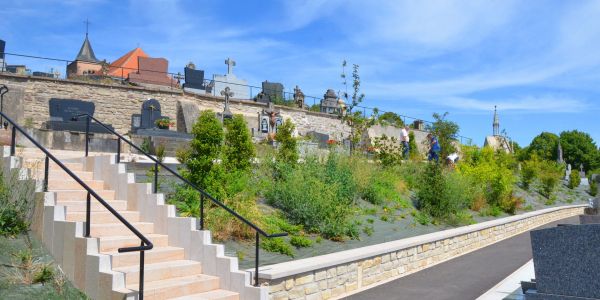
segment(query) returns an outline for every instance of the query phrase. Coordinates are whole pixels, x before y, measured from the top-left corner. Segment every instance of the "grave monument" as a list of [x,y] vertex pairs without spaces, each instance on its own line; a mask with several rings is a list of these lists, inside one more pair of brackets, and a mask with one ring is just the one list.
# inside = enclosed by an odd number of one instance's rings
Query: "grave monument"
[[267,108],[263,109],[258,115],[258,137],[274,137],[275,133],[277,132],[277,128],[283,123],[283,119],[279,110],[274,108],[273,104],[269,103]]
[[206,84],[204,80],[204,70],[197,70],[194,64],[191,62],[184,68],[185,82],[183,86],[184,91],[199,94],[204,94],[208,93]]
[[284,94],[283,92],[284,88],[282,84],[268,81],[264,81],[262,84],[262,91],[256,96],[255,100],[256,102],[265,103],[273,102],[277,99],[282,100],[284,99]]
[[294,102],[298,108],[303,109],[308,109],[308,106],[304,104],[305,100],[305,96],[304,94],[298,86],[296,85],[293,96]]
[[233,114],[231,112],[229,108],[229,98],[234,96],[234,94],[229,87],[225,87],[225,89],[221,91],[221,95],[225,98],[224,110],[221,116],[223,120],[225,119],[229,119],[233,118]]
[[322,113],[335,114],[339,114],[341,113],[338,101],[338,97],[333,89],[328,89],[324,95],[324,98],[321,100],[320,107]]
[[249,93],[248,82],[245,80],[238,78],[233,72],[233,67],[236,66],[236,62],[229,58],[224,62],[227,66],[227,74],[223,75],[213,75],[212,88],[218,92],[223,90],[227,87],[230,87],[231,92],[235,95],[234,99],[250,99]]
[[164,137],[187,138],[191,137],[186,133],[169,130],[169,126],[159,126],[160,120],[164,120],[163,123],[170,124],[171,122],[170,118],[162,115],[161,106],[157,100],[153,99],[148,99],[142,103],[141,113],[132,115],[131,124],[131,132],[137,135],[144,136],[157,136]]
[[[51,130],[63,131],[86,132],[86,118],[84,117],[74,118],[83,114],[88,114],[94,117],[95,105],[93,102],[89,102],[76,99],[67,99],[51,98],[49,101],[49,120],[44,123],[43,128]],[[94,133],[110,133],[104,127],[94,122],[90,122],[89,127],[89,132]],[[111,125],[106,125],[110,128],[113,129]]]

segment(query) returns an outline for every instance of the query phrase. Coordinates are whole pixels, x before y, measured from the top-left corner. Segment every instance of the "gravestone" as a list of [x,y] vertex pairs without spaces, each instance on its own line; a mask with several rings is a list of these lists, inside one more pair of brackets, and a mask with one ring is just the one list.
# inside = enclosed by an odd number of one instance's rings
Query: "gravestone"
[[267,99],[269,102],[273,102],[277,99],[283,100],[284,98],[283,92],[284,88],[282,84],[280,83],[264,81],[263,83],[262,81],[262,92],[265,96],[266,94]]
[[305,102],[305,96],[304,94],[298,86],[296,85],[293,96],[294,102],[298,108],[303,109],[308,109],[304,102]]
[[[140,136],[162,137],[183,138],[185,139],[190,138],[190,135],[184,132],[180,132],[169,130],[168,128],[162,129],[156,125],[156,121],[163,119],[170,120],[168,117],[162,115],[160,103],[155,99],[148,99],[142,103],[141,113],[138,115],[134,114],[132,117],[132,132]],[[133,126],[140,124],[138,127]],[[139,116],[139,124],[137,117]]]
[[[67,99],[51,98],[49,101],[49,120],[45,122],[44,127],[50,130],[85,132],[86,130],[86,118],[82,117],[75,120],[74,117],[79,115],[86,114],[93,116],[95,111],[95,105],[93,102],[89,102],[76,99]],[[102,126],[92,121],[89,123],[89,132],[96,133],[108,133],[109,131]],[[107,124],[110,129],[113,129],[112,126]]]
[[185,80],[185,84],[183,86],[184,90],[190,92],[204,94],[206,93],[206,85],[204,79],[204,70],[196,70],[194,64],[190,62],[184,69]]
[[130,82],[152,84],[157,85],[172,86],[176,85],[172,78],[168,74],[168,62],[166,59],[162,58],[138,57],[138,62],[139,68],[137,72],[131,72],[128,76]]
[[312,140],[317,143],[320,148],[327,148],[329,147],[328,142],[330,140],[330,136],[328,134],[315,131],[310,131],[305,134],[310,137],[311,137]]
[[5,49],[5,41],[0,39],[0,72],[4,72],[5,70],[5,53],[4,55]]
[[333,89],[328,89],[324,95],[324,97],[321,101],[321,103],[320,108],[322,113],[334,114],[338,114],[340,113],[338,101],[338,97]]
[[262,110],[258,115],[258,129],[259,127],[258,134],[260,136],[273,136],[277,132],[277,128],[283,123],[283,119],[278,109],[275,109],[272,103],[269,103],[268,107]]
[[571,164],[567,164],[567,167],[565,172],[565,176],[564,180],[567,180],[568,182],[572,169]]
[[231,119],[233,116],[229,108],[229,98],[233,96],[234,96],[234,94],[229,87],[226,87],[222,92],[221,90],[221,94],[225,99],[224,110],[222,114],[222,119]]
[[192,101],[184,100],[179,100],[177,103],[177,131],[185,133],[191,133],[193,126],[197,120],[200,114],[200,110],[198,104]]
[[223,75],[213,75],[213,80],[211,84],[211,88],[217,95],[221,91],[225,89],[225,87],[229,86],[234,95],[232,98],[237,99],[243,99],[245,100],[250,98],[249,93],[248,81],[238,78],[233,72],[233,67],[236,66],[236,62],[229,58],[224,62],[227,66],[227,74]]
[[535,273],[535,282],[530,282],[522,285],[526,300],[551,300],[600,299],[600,281],[597,276],[600,271],[600,259],[598,259],[598,246],[600,242],[600,224],[589,224],[585,225],[560,226],[546,229],[530,231]]

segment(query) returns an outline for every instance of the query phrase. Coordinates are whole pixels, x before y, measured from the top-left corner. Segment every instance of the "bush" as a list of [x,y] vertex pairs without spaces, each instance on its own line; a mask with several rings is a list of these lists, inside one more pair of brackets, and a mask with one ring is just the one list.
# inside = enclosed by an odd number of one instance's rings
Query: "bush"
[[388,201],[400,202],[402,193],[406,192],[404,184],[402,180],[394,170],[385,169],[383,170],[378,170],[372,174],[368,184],[362,194],[363,199],[375,205],[380,205]]
[[596,180],[592,180],[590,181],[589,190],[589,194],[592,196],[596,196],[598,193],[598,182]]
[[581,178],[579,172],[575,170],[576,171],[571,171],[569,178],[568,186],[570,189],[574,189],[578,187],[579,186],[581,182]]
[[19,173],[15,171],[6,176],[0,170],[0,236],[6,236],[10,237],[15,236],[28,230],[32,212],[33,212],[33,202],[35,184],[31,181],[24,181],[18,180]]
[[521,184],[523,188],[523,189],[528,190],[532,182],[534,181],[537,176],[538,170],[538,166],[537,161],[536,159],[532,159],[522,163],[521,176]]
[[394,137],[389,138],[385,135],[378,138],[374,138],[374,146],[377,150],[375,157],[384,167],[392,167],[398,165],[400,165],[403,158],[402,151],[402,146],[398,140]]
[[446,183],[442,170],[442,166],[438,163],[434,162],[429,162],[420,179],[420,187],[417,193],[417,197],[419,201],[419,207],[422,211],[427,213],[434,217],[444,218],[453,213],[453,209],[447,201],[448,200],[447,196]]
[[223,129],[222,125],[213,111],[208,110],[202,111],[192,129],[193,138],[190,144],[191,150],[184,163],[187,169],[182,172],[183,176],[198,186],[204,189],[211,185],[210,180],[219,180],[218,171],[219,167],[215,162],[220,156],[222,150],[223,136]]
[[301,236],[292,236],[290,242],[290,244],[298,248],[307,247],[311,247],[313,243],[311,239]]
[[522,204],[526,202],[523,198],[514,196],[515,195],[511,195],[510,197],[505,199],[500,203],[500,207],[503,211],[513,215],[517,212],[517,210],[521,208]]
[[293,165],[297,163],[299,157],[297,147],[297,143],[296,139],[292,137],[292,133],[295,127],[290,119],[286,119],[282,125],[278,127],[276,138],[279,143],[277,155],[276,157],[278,161],[284,162]]
[[230,171],[235,170],[248,171],[251,167],[251,162],[256,153],[249,130],[248,129],[245,121],[242,115],[236,115],[226,123],[227,132],[225,135],[225,142],[223,151],[224,157],[223,161],[226,169]]
[[281,237],[275,238],[265,238],[261,239],[260,243],[260,247],[269,252],[280,253],[292,257],[295,255],[293,250],[289,244]]
[[356,186],[352,181],[351,169],[344,165],[340,158],[332,156],[325,165],[319,163],[316,158],[312,157],[307,158],[306,162],[298,165],[294,168],[285,169],[278,180],[274,183],[268,186],[265,197],[270,205],[281,209],[283,213],[292,224],[301,225],[310,232],[322,233],[324,237],[332,239],[342,239],[347,236],[353,238],[357,237],[358,231],[351,220],[353,212],[353,203],[356,196]]
[[540,161],[540,173],[539,177],[541,182],[541,187],[539,191],[541,194],[547,198],[550,198],[560,179],[562,175],[562,171],[560,166],[556,162],[550,161]]
[[411,160],[418,160],[421,158],[419,152],[415,138],[414,132],[410,130],[409,135],[409,156]]

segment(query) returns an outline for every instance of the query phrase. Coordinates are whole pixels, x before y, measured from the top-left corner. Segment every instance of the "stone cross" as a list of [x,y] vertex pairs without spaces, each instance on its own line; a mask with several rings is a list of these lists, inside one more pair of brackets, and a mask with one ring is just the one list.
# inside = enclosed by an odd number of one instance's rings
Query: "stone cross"
[[227,87],[225,89],[221,91],[221,95],[225,97],[225,105],[223,115],[224,118],[231,118],[232,116],[232,114],[229,109],[229,98],[235,95],[234,94],[230,89],[231,88]]
[[233,60],[229,58],[228,57],[226,61],[225,59],[225,64],[229,65],[228,66],[228,69],[227,74],[232,74],[233,67],[236,66],[236,62]]

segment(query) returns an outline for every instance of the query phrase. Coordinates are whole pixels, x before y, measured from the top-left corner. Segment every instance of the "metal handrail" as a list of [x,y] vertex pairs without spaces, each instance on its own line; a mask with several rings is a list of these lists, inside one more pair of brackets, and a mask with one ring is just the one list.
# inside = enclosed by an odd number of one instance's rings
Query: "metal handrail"
[[219,206],[256,231],[255,260],[255,280],[254,285],[258,287],[259,243],[259,234],[267,238],[271,238],[287,236],[289,233],[283,233],[269,234],[267,233],[259,227],[236,212],[193,183],[183,177],[177,172],[170,168],[160,161],[136,145],[131,141],[127,139],[94,117],[88,114],[81,114],[79,115],[73,116],[73,119],[78,119],[82,117],[86,117],[86,156],[88,155],[89,129],[89,124],[90,120],[94,120],[98,124],[105,128],[105,129],[118,137],[117,147],[117,163],[120,162],[120,141],[122,140],[138,151],[143,154],[154,162],[154,180],[153,189],[154,193],[158,193],[158,166],[160,166],[189,186],[191,187],[200,193],[200,230],[204,230],[204,200],[205,196],[215,204]]
[[44,180],[43,184],[44,192],[48,192],[49,160],[54,162],[87,191],[86,208],[86,220],[85,237],[90,238],[91,195],[99,202],[141,240],[141,246],[117,248],[119,253],[140,251],[139,299],[143,299],[144,261],[144,251],[153,249],[153,243],[148,239],[132,225],[91,188],[43,146],[34,139],[11,119],[0,111],[0,116],[12,125],[11,142],[10,156],[15,156],[16,138],[16,131],[18,131],[24,136],[46,155],[45,161]]

